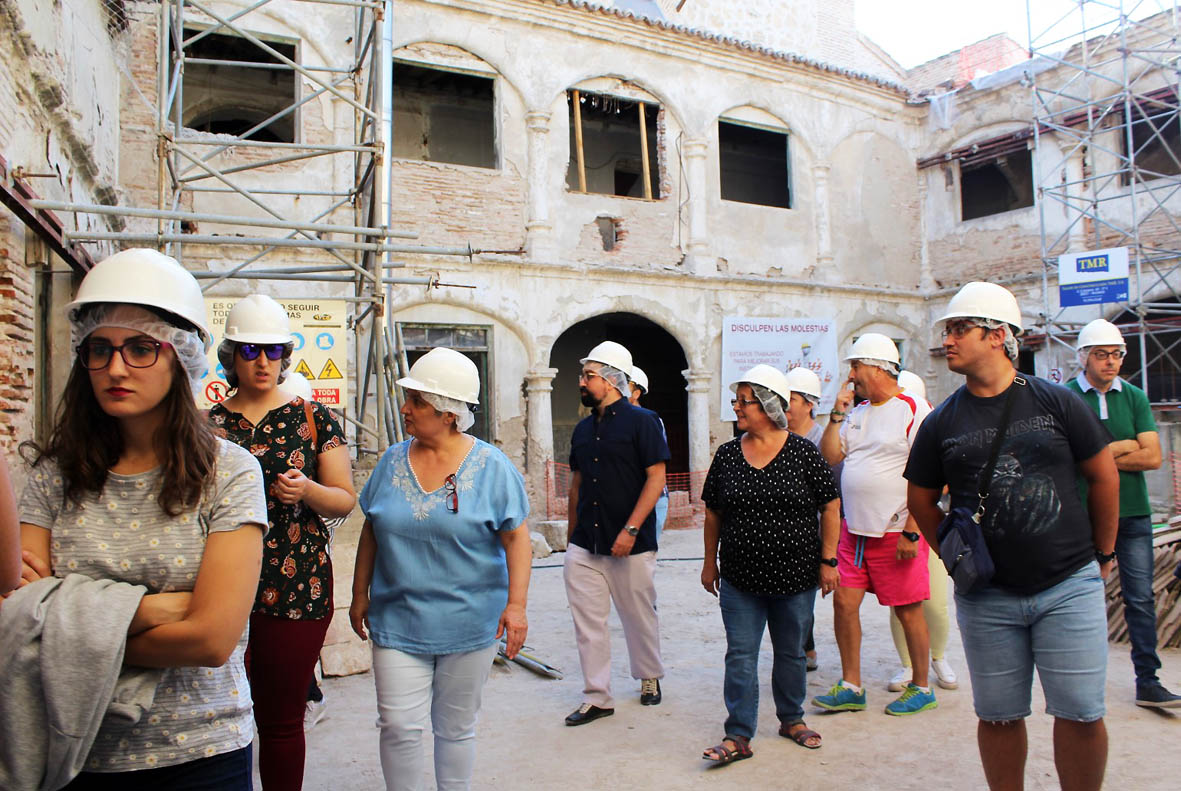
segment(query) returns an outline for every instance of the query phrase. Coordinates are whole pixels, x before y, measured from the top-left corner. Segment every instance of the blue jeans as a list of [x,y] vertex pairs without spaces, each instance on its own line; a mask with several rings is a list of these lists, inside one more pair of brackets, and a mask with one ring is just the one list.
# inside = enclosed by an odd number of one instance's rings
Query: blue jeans
[[722,579],[720,589],[720,607],[727,638],[725,661],[724,699],[728,714],[724,727],[724,733],[751,738],[756,731],[759,693],[758,667],[759,651],[765,627],[769,630],[773,647],[772,690],[777,716],[781,723],[802,722],[806,689],[806,663],[803,646],[813,615],[816,588],[798,594],[777,596],[749,594],[738,590]]
[[159,791],[163,789],[170,791],[252,791],[252,747],[248,745],[240,749],[171,766],[116,773],[82,772],[62,791],[105,791],[116,788],[122,791]]
[[1131,657],[1135,670],[1137,687],[1154,686],[1159,683],[1156,672],[1162,667],[1157,652],[1157,630],[1154,595],[1152,590],[1154,570],[1153,533],[1151,518],[1147,516],[1120,517],[1116,545],[1117,563],[1131,647]]
[[1047,714],[1069,720],[1087,723],[1103,718],[1107,657],[1107,627],[1104,588],[1097,563],[1092,561],[1058,584],[1032,595],[1013,594],[991,586],[972,594],[955,593],[957,617],[971,679],[976,716],[987,722],[1008,722],[1024,718],[1031,713],[1032,682],[1035,665],[1045,694]]

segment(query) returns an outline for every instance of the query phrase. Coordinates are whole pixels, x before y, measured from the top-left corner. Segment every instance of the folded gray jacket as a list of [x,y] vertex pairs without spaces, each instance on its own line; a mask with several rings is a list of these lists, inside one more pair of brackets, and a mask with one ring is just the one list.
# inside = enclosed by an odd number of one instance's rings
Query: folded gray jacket
[[82,770],[105,716],[136,723],[151,706],[163,671],[157,669],[123,668],[127,631],[146,589],[141,586],[72,574],[62,579],[50,576],[20,589],[0,604],[0,673],[7,685],[0,699],[0,789],[7,791],[54,791],[66,785]]

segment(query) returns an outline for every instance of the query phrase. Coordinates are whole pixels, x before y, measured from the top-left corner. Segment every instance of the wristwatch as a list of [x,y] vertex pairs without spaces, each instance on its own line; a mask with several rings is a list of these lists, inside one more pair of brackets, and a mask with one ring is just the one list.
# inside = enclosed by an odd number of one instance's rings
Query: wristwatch
[[1097,549],[1095,551],[1095,558],[1100,564],[1110,562],[1116,558],[1116,553],[1114,549],[1110,554],[1106,554]]
[[904,530],[901,531],[901,535],[911,542],[917,543],[921,537],[918,532],[911,532]]
[[830,558],[821,558],[820,563],[834,568],[838,567],[838,561],[836,557]]
[[636,537],[640,529],[640,528],[632,525],[628,525],[623,529],[629,536]]

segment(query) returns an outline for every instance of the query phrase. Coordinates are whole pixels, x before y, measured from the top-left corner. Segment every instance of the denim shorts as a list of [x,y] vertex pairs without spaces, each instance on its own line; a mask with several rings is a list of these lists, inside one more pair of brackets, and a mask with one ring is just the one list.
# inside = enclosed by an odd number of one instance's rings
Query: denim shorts
[[1106,608],[1103,584],[1096,562],[1090,562],[1065,580],[1044,591],[1025,596],[1007,592],[991,587],[973,594],[955,594],[957,618],[970,674],[976,715],[983,721],[996,722],[1019,720],[1031,714],[1032,677],[1035,666],[1046,698],[1046,712],[1055,717],[1084,723],[1101,719],[1105,713],[1104,697],[1108,656]]

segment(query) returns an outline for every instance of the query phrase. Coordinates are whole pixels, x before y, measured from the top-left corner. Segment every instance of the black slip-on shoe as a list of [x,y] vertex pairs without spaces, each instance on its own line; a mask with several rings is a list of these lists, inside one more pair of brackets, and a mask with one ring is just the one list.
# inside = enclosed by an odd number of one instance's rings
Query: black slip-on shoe
[[600,718],[610,716],[614,714],[614,708],[601,708],[588,703],[582,703],[579,708],[565,718],[565,724],[568,726],[577,726],[589,723]]

